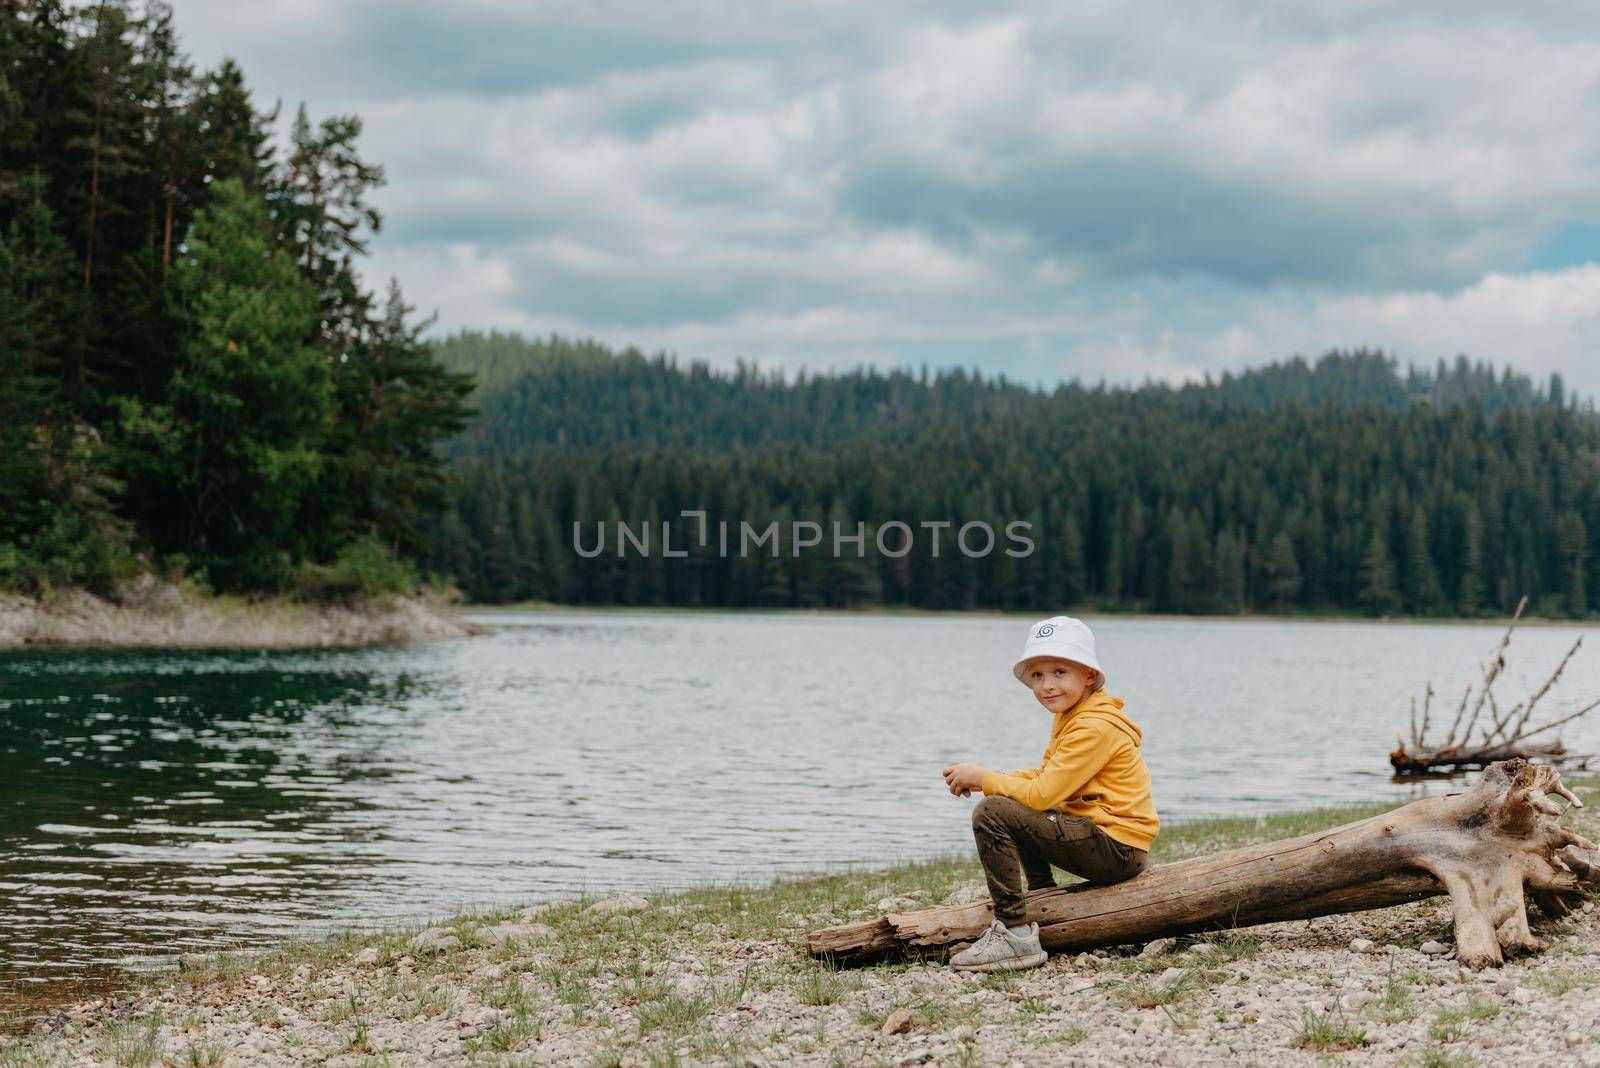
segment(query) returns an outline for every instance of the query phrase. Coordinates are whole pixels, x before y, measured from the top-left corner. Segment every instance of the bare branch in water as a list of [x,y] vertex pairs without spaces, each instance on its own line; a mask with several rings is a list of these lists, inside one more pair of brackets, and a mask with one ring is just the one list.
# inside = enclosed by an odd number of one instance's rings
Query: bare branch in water
[[[1481,678],[1475,683],[1467,683],[1443,745],[1427,743],[1431,719],[1431,701],[1435,693],[1431,681],[1426,684],[1419,723],[1415,696],[1410,701],[1411,749],[1402,742],[1390,756],[1391,764],[1402,773],[1422,772],[1485,766],[1494,761],[1518,757],[1559,761],[1578,758],[1567,752],[1558,737],[1553,743],[1525,744],[1525,740],[1577,720],[1600,705],[1600,700],[1546,723],[1532,726],[1532,712],[1556,685],[1583,642],[1580,635],[1541,686],[1526,699],[1503,710],[1492,688],[1507,669],[1507,648],[1528,601],[1524,596],[1486,665],[1480,666]],[[1473,733],[1481,719],[1484,723],[1480,740],[1473,742]]]

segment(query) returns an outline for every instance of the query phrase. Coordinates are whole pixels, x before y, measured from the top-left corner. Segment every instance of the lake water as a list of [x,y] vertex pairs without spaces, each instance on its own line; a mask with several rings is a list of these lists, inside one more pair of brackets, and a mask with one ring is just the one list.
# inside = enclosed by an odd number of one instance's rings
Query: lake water
[[[462,909],[613,888],[665,888],[900,860],[971,848],[967,801],[946,794],[939,769],[961,759],[1006,769],[1036,764],[1050,719],[1008,670],[1032,617],[908,617],[807,614],[563,612],[489,615],[495,635],[457,642],[311,653],[47,651],[0,654],[0,1016],[59,999],[175,952],[261,944],[287,933],[418,920]],[[1347,801],[1408,798],[1458,787],[1392,783],[1385,758],[1407,721],[1408,700],[1429,679],[1456,696],[1500,635],[1501,626],[1298,623],[1109,618],[1093,621],[1111,686],[1143,729],[1158,811],[1166,823]],[[1519,630],[1501,694],[1519,697],[1544,678],[1578,631],[1552,626]],[[1578,655],[1548,706],[1555,712],[1600,689],[1600,649]],[[1590,750],[1594,723],[1564,731],[1568,746]]]

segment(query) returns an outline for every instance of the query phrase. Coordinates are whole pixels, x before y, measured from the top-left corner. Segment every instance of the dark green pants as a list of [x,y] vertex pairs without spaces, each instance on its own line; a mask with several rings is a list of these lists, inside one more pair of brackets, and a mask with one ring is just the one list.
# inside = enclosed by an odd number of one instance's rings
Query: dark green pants
[[1022,900],[1024,875],[1028,891],[1055,886],[1052,864],[1094,883],[1117,883],[1139,874],[1146,867],[1147,851],[1116,841],[1087,818],[1069,818],[1057,811],[1041,812],[1006,797],[992,796],[979,801],[973,812],[972,823],[980,862],[985,871],[996,917],[1010,926],[1022,925]]

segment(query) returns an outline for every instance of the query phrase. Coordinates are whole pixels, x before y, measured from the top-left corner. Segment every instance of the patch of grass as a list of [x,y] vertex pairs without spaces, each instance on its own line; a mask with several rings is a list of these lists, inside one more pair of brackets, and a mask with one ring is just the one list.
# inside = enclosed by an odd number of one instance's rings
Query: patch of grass
[[1411,1003],[1411,982],[1407,977],[1413,973],[1395,973],[1395,954],[1391,951],[1389,958],[1389,965],[1384,990],[1374,1004],[1375,1013],[1385,1022],[1392,1023],[1408,1021],[1414,1018],[1415,1010]]
[[225,1045],[219,1040],[191,1042],[185,1049],[183,1063],[190,1068],[219,1068],[225,1061]]
[[686,1032],[694,1027],[711,1009],[710,1003],[697,996],[685,996],[674,993],[639,1007],[635,1013],[641,1028],[641,1034],[656,1030],[665,1030],[674,1035]]
[[742,1063],[745,1044],[739,1035],[708,1033],[696,1037],[690,1045],[690,1050],[696,1062],[705,1061],[713,1061],[733,1063]]
[[154,1063],[160,1051],[159,1031],[160,1021],[154,1018],[147,1020],[107,1024],[95,1048],[98,1055],[122,1068],[146,1068]]
[[1340,1051],[1358,1048],[1366,1043],[1366,1032],[1337,1009],[1326,1012],[1320,1012],[1307,1008],[1302,1011],[1302,1023],[1298,1036],[1298,1045],[1303,1048],[1321,1051]]
[[749,991],[764,992],[771,989],[780,982],[776,977],[764,969],[759,969],[752,963],[747,963],[740,971],[737,979],[714,985],[711,989],[711,996],[717,1007],[728,1007],[737,1006]]
[[1447,1007],[1438,1011],[1428,1033],[1430,1040],[1437,1042],[1453,1042],[1468,1036],[1470,1022],[1495,1017],[1500,1011],[1499,1006],[1486,999],[1476,997],[1469,992],[1465,1005]]
[[524,989],[520,975],[513,975],[502,980],[488,984],[479,990],[480,1000],[489,1007],[505,1010],[509,1009],[520,1014],[530,1011],[537,1005],[537,995],[532,991]]
[[1164,985],[1143,975],[1137,975],[1112,987],[1113,992],[1131,1006],[1138,1008],[1152,1008],[1178,1003],[1193,993],[1206,974],[1195,969],[1185,971],[1173,981]]
[[860,1066],[870,1064],[880,1066],[888,1063],[871,1055],[870,1047],[847,1045],[830,1051],[828,1063],[829,1068],[860,1068]]
[[1259,935],[1246,933],[1236,930],[1229,930],[1209,939],[1209,943],[1214,947],[1210,959],[1210,963],[1221,963],[1244,959],[1255,959],[1258,955],[1261,943]]
[[1534,984],[1557,998],[1571,989],[1587,989],[1596,985],[1596,980],[1591,977],[1564,969],[1549,969],[1540,971],[1532,976]]
[[915,1017],[929,1025],[956,1026],[978,1026],[984,1019],[984,1005],[973,1001],[945,1001],[926,996],[912,1006]]
[[646,1051],[646,1062],[650,1068],[679,1068],[681,1061],[675,1049],[670,1046],[653,1047]]
[[1015,989],[1020,977],[1017,971],[996,971],[994,972],[980,973],[979,984],[982,988],[1008,994]]
[[624,1062],[623,1058],[608,1039],[592,1052],[589,1063],[589,1068],[623,1068]]
[[448,986],[440,985],[424,985],[419,988],[417,995],[417,1013],[430,1018],[447,1013],[455,1006],[455,996]]
[[1139,955],[1111,960],[1107,970],[1130,975],[1141,975],[1158,974],[1173,966],[1182,967],[1185,962],[1180,962],[1176,953],[1162,953],[1149,956]]
[[498,1020],[482,1035],[468,1044],[469,1048],[478,1051],[505,1053],[514,1051],[530,1039],[537,1039],[543,1031],[543,1020],[537,1017],[519,1014],[508,1020]]
[[[236,981],[255,970],[261,965],[261,960],[241,953],[220,952],[212,954],[187,956],[182,957],[181,970],[184,978],[196,985],[224,984]],[[300,943],[291,943],[283,949],[286,954],[295,952]]]
[[884,1010],[875,1010],[865,1005],[863,1005],[856,1010],[854,1017],[856,1023],[875,1029],[881,1029],[888,1016],[894,1009],[901,1006],[891,1006]]
[[67,1063],[65,1054],[43,1049],[33,1043],[11,1042],[0,1038],[0,1068],[63,1068]]
[[1419,1068],[1468,1068],[1476,1062],[1465,1054],[1453,1055],[1436,1046],[1430,1046],[1422,1051],[1416,1062]]
[[1084,1040],[1090,1032],[1083,1025],[1072,1023],[1059,1030],[1031,1036],[1028,1040],[1030,1044],[1035,1046],[1056,1045],[1070,1045]]
[[617,987],[617,1000],[624,1005],[645,1005],[664,999],[672,993],[672,986],[664,977],[652,975],[638,974],[624,977]]
[[795,991],[803,1005],[820,1006],[835,1004],[844,995],[857,987],[859,980],[852,976],[847,978],[836,970],[825,965],[806,968],[795,984]]
[[333,1001],[325,1007],[324,1018],[328,1023],[337,1024],[355,1019],[362,1015],[362,1010],[357,992],[352,990],[344,998]]

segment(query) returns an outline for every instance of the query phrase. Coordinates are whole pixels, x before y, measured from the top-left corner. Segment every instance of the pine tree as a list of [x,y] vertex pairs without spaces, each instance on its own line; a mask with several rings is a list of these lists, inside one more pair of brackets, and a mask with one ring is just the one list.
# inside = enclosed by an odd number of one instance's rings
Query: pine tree
[[1407,531],[1406,575],[1407,607],[1412,613],[1422,615],[1434,612],[1441,599],[1440,583],[1432,560],[1426,514],[1419,503],[1413,509]]
[[220,588],[282,587],[294,563],[306,557],[308,535],[295,524],[303,500],[315,489],[333,414],[333,397],[325,360],[305,344],[315,313],[315,295],[287,256],[269,245],[265,208],[236,180],[227,180],[215,189],[212,205],[200,213],[177,267],[176,288],[188,340],[182,365],[169,390],[175,438],[171,476],[182,500],[183,544],[197,551]]
[[1398,607],[1399,599],[1395,584],[1395,577],[1386,539],[1379,528],[1374,526],[1361,567],[1361,589],[1357,602],[1373,614],[1387,614]]
[[1242,613],[1244,609],[1244,553],[1240,541],[1230,528],[1225,527],[1218,531],[1213,553],[1215,584],[1215,600],[1220,610],[1229,613]]
[[1483,593],[1483,520],[1475,505],[1469,502],[1466,516],[1460,569],[1461,575],[1456,607],[1461,616],[1477,616],[1481,610]]
[[1069,606],[1085,602],[1088,591],[1086,573],[1084,539],[1076,516],[1068,515],[1061,520],[1061,535],[1062,581],[1060,593],[1061,603]]
[[1567,584],[1566,593],[1566,610],[1570,615],[1581,618],[1587,615],[1587,572],[1586,563],[1589,552],[1589,539],[1586,527],[1580,515],[1574,511],[1568,511],[1561,517],[1559,534]]
[[1267,569],[1270,587],[1275,597],[1279,612],[1286,611],[1301,582],[1301,576],[1292,541],[1286,531],[1279,531],[1272,540],[1268,556]]

